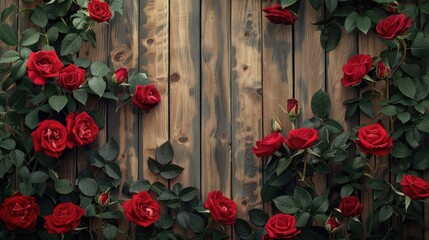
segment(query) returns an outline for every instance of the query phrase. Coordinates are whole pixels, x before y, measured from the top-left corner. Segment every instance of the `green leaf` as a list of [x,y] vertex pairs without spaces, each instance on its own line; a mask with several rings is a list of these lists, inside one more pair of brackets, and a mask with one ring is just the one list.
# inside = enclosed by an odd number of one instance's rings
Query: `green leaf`
[[341,37],[341,31],[337,24],[332,23],[328,23],[330,24],[325,25],[321,32],[320,39],[321,45],[325,51],[326,52],[330,51],[334,49],[335,49],[338,44]]
[[159,218],[159,219],[158,223],[160,228],[165,230],[170,228],[174,225],[174,221],[170,215],[166,214],[161,214]]
[[85,105],[87,101],[88,96],[86,90],[84,89],[77,89],[73,91],[73,94],[74,98],[82,104]]
[[98,185],[97,181],[91,178],[81,178],[78,183],[79,189],[83,194],[87,196],[92,197],[96,196],[98,192]]
[[356,28],[357,24],[356,22],[359,15],[357,12],[352,12],[347,16],[344,24],[346,32],[349,33],[353,31]]
[[330,14],[331,12],[331,14],[337,9],[338,1],[339,0],[325,0],[325,4]]
[[422,120],[418,122],[417,122],[416,126],[418,130],[423,131],[421,132],[429,133],[429,120],[425,119],[426,120]]
[[108,161],[112,161],[116,160],[119,154],[119,146],[117,142],[112,138],[109,141],[98,150],[99,155],[105,160]]
[[72,192],[73,191],[73,187],[71,183],[67,180],[64,180],[62,179],[55,182],[55,188],[58,193],[63,194],[68,194]]
[[347,184],[343,186],[340,191],[340,194],[342,198],[349,196],[353,193],[353,188],[351,184]]
[[29,46],[34,44],[38,42],[40,37],[40,33],[36,30],[32,28],[28,28],[22,32],[22,36],[21,41],[22,46]]
[[281,0],[281,5],[283,9],[292,5],[296,3],[298,1],[296,0]]
[[61,96],[55,95],[50,97],[48,102],[51,107],[56,111],[59,113],[66,105],[68,101],[68,98],[65,96]]
[[402,63],[400,66],[401,70],[402,70],[408,74],[409,75],[413,77],[417,77],[421,75],[421,71],[420,66],[416,64],[412,64]]
[[323,214],[328,210],[329,206],[329,201],[327,197],[323,196],[319,196],[314,199],[313,200],[311,204],[311,212],[315,214],[312,215],[319,214]]
[[383,222],[389,219],[392,215],[394,211],[393,210],[392,206],[389,205],[385,205],[387,206],[383,206],[380,210],[379,217],[379,222]]
[[395,81],[401,93],[408,97],[412,99],[415,97],[416,92],[416,88],[414,82],[410,79],[412,78],[402,78],[400,79],[396,79],[396,81]]
[[18,39],[16,34],[12,28],[9,24],[3,23],[4,24],[0,25],[0,40],[4,42],[6,44],[12,46],[17,46],[18,44]]
[[128,191],[136,193],[140,192],[147,191],[151,188],[151,185],[148,180],[137,180],[130,186],[130,190]]
[[358,15],[356,18],[356,25],[359,30],[364,33],[367,34],[368,31],[371,27],[371,19],[367,16],[362,15]]
[[119,167],[116,163],[110,162],[105,165],[106,174],[112,178],[115,179],[120,179],[121,177],[121,171]]
[[315,10],[319,10],[323,5],[323,0],[310,0],[310,3]]
[[0,179],[3,179],[4,176],[9,170],[13,165],[13,162],[9,159],[11,158],[5,158],[1,159],[0,157]]
[[106,219],[122,219],[123,217],[123,213],[118,210],[111,210],[113,211],[103,212],[100,216],[101,218]]
[[422,149],[414,154],[412,161],[412,168],[415,170],[425,170],[429,168],[429,149]]
[[14,150],[16,146],[16,142],[12,139],[8,138],[9,139],[4,139],[0,144],[0,148],[2,148],[6,150]]
[[273,199],[273,201],[276,206],[281,212],[289,214],[294,214],[300,210],[300,203],[293,198],[292,196],[284,195],[282,196],[280,196]]
[[323,90],[318,90],[313,96],[311,102],[311,106],[313,114],[318,117],[322,118],[326,118],[328,115],[331,109],[331,101],[329,97]]
[[308,212],[300,212],[295,215],[296,221],[296,227],[303,227],[307,224],[310,219],[310,213]]
[[90,70],[93,75],[99,77],[103,77],[111,73],[111,71],[109,67],[104,63],[102,62],[96,61],[91,64]]
[[202,233],[204,230],[205,221],[204,220],[201,216],[198,215],[193,213],[189,213],[190,220],[189,224],[191,228],[196,232],[194,233]]
[[25,154],[20,150],[16,149],[10,152],[10,158],[14,165],[18,168],[20,167],[23,162],[25,158]]
[[157,200],[164,201],[173,200],[178,199],[178,197],[176,193],[170,190],[168,190],[163,192],[158,196]]
[[4,22],[7,17],[18,8],[17,7],[15,4],[10,4],[9,7],[5,8],[1,13],[0,18],[0,22]]
[[379,111],[382,113],[388,116],[394,116],[398,114],[398,110],[395,106],[391,105],[389,105],[384,107]]
[[95,92],[99,97],[102,97],[106,88],[107,84],[106,83],[103,79],[102,77],[93,77],[89,79],[88,84],[91,90]]
[[54,43],[56,40],[57,42],[57,40],[59,36],[59,32],[58,28],[59,27],[53,26],[49,28],[47,32],[48,40],[50,44]]
[[82,45],[82,39],[80,35],[76,33],[70,33],[65,36],[61,43],[61,52],[60,50],[61,55],[65,56],[66,55],[72,55],[78,52],[80,49]]
[[188,188],[184,188],[179,194],[180,200],[184,202],[188,202],[192,200],[196,197],[198,196],[198,192],[199,192],[197,188],[193,187],[186,187]]
[[370,118],[373,118],[374,116],[374,112],[373,105],[370,100],[364,100],[359,103],[359,108],[362,113],[366,116]]
[[132,93],[134,93],[137,86],[142,85],[146,85],[150,83],[149,79],[145,73],[133,73],[129,78],[128,84],[129,82],[129,91]]
[[305,211],[306,210],[311,206],[312,198],[310,194],[304,188],[300,187],[295,187],[294,192],[294,199],[299,199],[299,202],[301,206],[301,209]]
[[160,174],[164,179],[170,180],[176,178],[184,169],[181,167],[177,165],[173,164],[169,164],[164,166]]
[[269,217],[263,210],[257,209],[253,209],[249,211],[249,215],[250,219],[254,225],[261,227],[265,226],[265,225],[268,221]]
[[111,11],[120,13],[121,15],[122,13],[123,1],[125,0],[112,0],[110,4],[110,7]]
[[151,173],[158,174],[161,172],[163,166],[160,163],[149,157],[148,159],[148,163],[149,169],[153,172]]
[[429,56],[429,38],[425,37],[425,35],[423,32],[419,32],[416,36],[413,42],[412,41],[411,50],[413,56],[420,58],[424,58]]
[[371,189],[376,190],[383,191],[389,188],[385,180],[381,179],[371,179],[368,181],[368,185]]
[[168,141],[164,143],[156,149],[156,160],[160,163],[164,165],[165,164],[167,164],[171,162],[173,158],[173,149],[171,143]]
[[179,211],[177,214],[177,220],[180,225],[184,228],[186,229],[188,228],[188,224],[190,220],[190,218],[187,212],[183,211]]
[[252,231],[253,232],[251,227],[245,220],[237,218],[235,221],[234,226],[234,228],[237,234],[239,235],[240,239],[246,239],[244,240],[251,239],[252,235]]
[[42,183],[49,179],[49,175],[44,172],[40,171],[35,171],[30,174],[29,182],[37,184],[38,183]]
[[106,240],[115,240],[117,235],[117,227],[111,224],[107,223],[103,226],[103,236],[104,236]]
[[11,63],[16,61],[20,59],[20,57],[19,53],[13,50],[9,50],[5,52],[4,52],[0,58],[0,64],[7,63]]
[[47,25],[48,21],[48,17],[47,13],[42,9],[44,8],[36,7],[33,12],[30,19],[36,25],[43,28],[44,27]]
[[400,142],[395,142],[394,145],[392,153],[392,156],[396,158],[405,158],[411,156],[412,156],[412,154],[409,148],[404,144]]
[[288,158],[282,157],[284,158],[279,159],[277,164],[276,171],[277,175],[279,175],[285,171],[283,170],[286,170],[290,164],[292,162],[293,158]]
[[401,112],[403,113],[399,113],[397,116],[400,121],[404,124],[410,120],[411,116],[409,112]]
[[81,58],[83,57],[75,59],[74,64],[79,67],[82,68],[88,68],[91,66],[91,62],[89,59],[85,58]]

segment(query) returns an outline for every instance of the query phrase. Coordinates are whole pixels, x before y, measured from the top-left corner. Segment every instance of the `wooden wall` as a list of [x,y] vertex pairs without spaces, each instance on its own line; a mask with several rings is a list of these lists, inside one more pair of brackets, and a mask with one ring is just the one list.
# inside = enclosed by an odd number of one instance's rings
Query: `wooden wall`
[[[286,106],[286,99],[294,97],[298,99],[303,111],[298,122],[311,116],[310,104],[313,93],[320,89],[327,91],[333,100],[332,117],[345,124],[343,101],[358,94],[354,89],[344,89],[340,82],[342,75],[341,68],[349,57],[358,53],[377,54],[383,47],[373,35],[359,36],[354,33],[346,35],[344,31],[339,46],[328,54],[324,52],[319,42],[320,27],[312,24],[323,17],[323,11],[315,12],[307,1],[302,1],[298,22],[293,26],[273,25],[264,16],[262,8],[275,4],[273,0],[124,0],[124,15],[115,17],[109,24],[99,24],[95,27],[99,46],[95,49],[86,44],[79,54],[94,60],[104,60],[113,68],[125,67],[146,72],[152,82],[156,84],[162,94],[162,102],[149,113],[144,113],[131,106],[123,108],[116,114],[114,107],[99,102],[96,107],[106,115],[106,127],[100,134],[98,142],[103,143],[112,136],[120,145],[120,165],[124,176],[122,180],[147,178],[151,181],[163,181],[150,174],[146,161],[149,156],[154,156],[156,147],[167,140],[171,140],[175,153],[174,162],[186,169],[177,180],[184,185],[199,187],[203,199],[210,191],[219,190],[236,200],[238,207],[238,217],[247,218],[247,210],[263,207],[260,196],[263,160],[252,155],[251,148],[255,142],[270,132],[270,119],[277,115],[285,124],[286,130],[291,128],[278,105]],[[71,158],[77,157],[78,161],[64,161],[60,174],[74,180],[78,171],[87,167],[82,152],[76,152]],[[16,29],[22,29],[29,25],[28,15],[22,14],[15,23]],[[327,184],[327,179],[318,176],[318,191],[323,191]],[[0,0],[0,9],[4,7],[18,0]],[[19,2],[19,10],[25,9],[36,4]],[[0,53],[7,48],[0,44]]]

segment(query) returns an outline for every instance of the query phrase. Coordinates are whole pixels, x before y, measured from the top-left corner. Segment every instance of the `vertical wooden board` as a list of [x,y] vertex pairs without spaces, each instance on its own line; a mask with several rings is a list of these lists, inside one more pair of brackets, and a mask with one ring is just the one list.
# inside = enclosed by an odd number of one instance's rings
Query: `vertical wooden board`
[[231,196],[231,148],[230,144],[231,140],[231,117],[230,74],[230,5],[231,1],[203,1],[202,4],[202,73],[202,98],[201,115],[202,113],[201,132],[202,166],[201,170],[202,182],[201,190],[203,199],[205,199],[208,193],[215,190],[222,191],[226,196]]
[[258,0],[233,0],[231,7],[231,38],[232,42],[231,51],[232,81],[231,85],[232,91],[231,99],[232,103],[232,185],[233,200],[237,203],[237,217],[241,218],[248,219],[248,210],[262,207],[262,201],[260,197],[260,193],[262,182],[262,160],[251,153],[251,149],[255,142],[262,137],[262,84],[261,61],[261,2]]
[[148,157],[155,157],[155,152],[156,148],[169,139],[169,94],[168,81],[169,61],[168,57],[169,51],[169,0],[145,0],[140,2],[140,55],[139,53],[140,71],[147,72],[150,81],[156,85],[161,95],[161,103],[149,112],[142,115],[140,123],[140,145],[143,149],[139,153],[140,164],[139,168],[140,174],[140,178],[143,177],[151,182],[159,181],[165,183],[162,178],[158,177],[152,173],[148,167],[147,162]]
[[175,156],[173,162],[184,168],[182,174],[172,182],[179,182],[186,186],[200,187],[200,90],[200,1],[196,0],[186,0],[182,1],[170,1],[170,93],[170,140],[173,146]]
[[[309,1],[302,1],[298,16],[299,20],[295,24],[294,33],[294,44],[295,54],[294,58],[295,72],[295,96],[302,110],[302,114],[297,118],[298,126],[301,126],[301,122],[313,116],[311,109],[311,99],[314,93],[321,89],[325,89],[325,53],[320,43],[320,32],[319,26],[311,24],[323,18],[323,11],[315,11],[312,7]],[[318,195],[324,194],[326,186],[326,176],[324,175],[315,174],[313,181],[315,184],[315,190]]]

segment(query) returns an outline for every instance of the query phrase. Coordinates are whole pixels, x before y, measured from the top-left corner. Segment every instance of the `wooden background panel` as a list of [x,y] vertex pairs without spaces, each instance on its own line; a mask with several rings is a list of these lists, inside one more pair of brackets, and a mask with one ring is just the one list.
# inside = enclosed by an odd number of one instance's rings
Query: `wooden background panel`
[[262,203],[260,196],[260,192],[262,181],[262,176],[261,169],[262,163],[261,159],[252,154],[251,149],[255,142],[262,137],[262,85],[261,60],[261,2],[258,0],[233,0],[231,7],[231,41],[232,39],[231,48],[232,93],[231,97],[232,105],[232,154],[233,158],[232,163],[232,186],[233,198],[237,204],[237,217],[248,219],[247,211],[254,208],[262,208]]
[[202,44],[201,59],[202,68],[201,83],[201,136],[202,140],[201,145],[201,193],[204,200],[208,193],[215,190],[221,191],[227,196],[231,196],[231,120],[230,57],[230,7],[231,1],[227,1],[203,1],[202,4],[201,20],[202,24],[201,28],[202,33],[201,40]]

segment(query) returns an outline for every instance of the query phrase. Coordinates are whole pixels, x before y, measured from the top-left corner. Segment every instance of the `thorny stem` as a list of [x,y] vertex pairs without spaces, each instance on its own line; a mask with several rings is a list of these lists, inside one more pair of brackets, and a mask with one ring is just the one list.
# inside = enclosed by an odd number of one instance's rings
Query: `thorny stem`
[[367,82],[367,84],[373,91],[377,92],[380,96],[384,97],[384,94],[369,82]]

